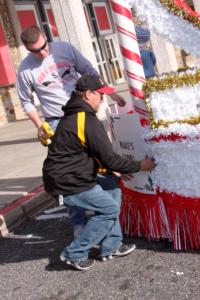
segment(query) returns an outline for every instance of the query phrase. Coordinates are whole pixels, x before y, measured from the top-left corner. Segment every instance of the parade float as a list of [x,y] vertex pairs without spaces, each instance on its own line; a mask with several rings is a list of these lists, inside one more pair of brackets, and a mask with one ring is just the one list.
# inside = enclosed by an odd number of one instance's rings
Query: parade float
[[166,238],[173,242],[175,250],[200,249],[200,112],[200,70],[195,68],[158,76],[145,81],[140,54],[137,41],[131,8],[133,6],[139,17],[148,24],[148,27],[182,49],[196,57],[200,56],[200,14],[191,10],[184,0],[143,0],[121,1],[110,1],[114,19],[120,47],[124,62],[125,70],[133,102],[133,112],[124,116],[111,116],[114,141],[117,150],[123,155],[131,155],[140,160],[145,153],[142,147],[146,149],[146,153],[156,159],[157,167],[151,173],[143,174],[136,174],[131,182],[122,184],[123,198],[121,217],[121,222],[124,232],[129,236],[136,236],[151,239],[160,239]]

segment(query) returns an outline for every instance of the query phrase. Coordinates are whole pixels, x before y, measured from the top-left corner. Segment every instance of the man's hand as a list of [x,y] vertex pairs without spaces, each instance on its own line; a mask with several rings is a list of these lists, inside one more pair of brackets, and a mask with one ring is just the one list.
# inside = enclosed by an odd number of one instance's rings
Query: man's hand
[[121,173],[113,171],[112,174],[117,177],[121,177]]
[[156,166],[156,164],[154,158],[151,158],[147,157],[141,161],[140,162],[140,171],[148,171],[153,170]]
[[131,181],[129,180],[133,179],[134,175],[133,177],[133,174],[121,174],[121,179],[125,181]]
[[118,172],[114,172],[115,171],[112,172],[113,174],[114,175],[117,177],[121,177],[119,178],[125,181],[131,180],[134,176],[132,175],[134,174],[122,174]]
[[114,94],[109,95],[113,101],[117,102],[118,105],[122,107],[126,105],[126,100],[120,95],[116,93],[112,93]]
[[42,125],[38,128],[38,137],[42,139],[47,140],[48,138],[47,132],[45,131]]

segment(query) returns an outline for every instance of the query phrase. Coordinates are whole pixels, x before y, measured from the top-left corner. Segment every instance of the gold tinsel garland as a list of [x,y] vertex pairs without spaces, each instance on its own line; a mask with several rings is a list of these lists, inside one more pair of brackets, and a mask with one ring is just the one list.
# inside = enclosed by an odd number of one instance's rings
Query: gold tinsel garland
[[195,16],[191,15],[187,9],[183,9],[178,6],[173,0],[159,0],[161,4],[165,7],[172,13],[177,16],[179,16],[193,24],[195,26],[199,28],[200,28],[200,18],[197,16]]
[[199,83],[200,81],[200,69],[197,70],[190,73],[189,72],[173,73],[172,73],[163,77],[156,77],[148,79],[145,83],[143,87],[144,95],[145,99],[149,98],[150,94],[155,91],[157,91],[156,92],[179,87],[186,85],[189,86],[193,86]]
[[153,112],[149,98],[149,97],[152,92],[156,92],[163,91],[167,89],[170,89],[180,87],[185,85],[189,86],[193,86],[199,83],[200,81],[200,70],[195,71],[197,72],[189,73],[174,73],[167,75],[164,76],[166,77],[151,78],[146,81],[143,87],[145,98],[145,102],[149,112],[150,124],[153,129],[163,126],[163,127],[167,127],[171,124],[175,123],[184,124],[196,125],[200,123],[200,116],[187,119],[170,121],[158,120],[156,121],[154,118]]
[[199,116],[190,118],[191,119],[187,119],[179,120],[169,121],[159,120],[157,121],[153,119],[153,115],[150,119],[150,125],[152,129],[155,129],[161,127],[167,127],[171,124],[172,124],[176,123],[181,124],[198,125],[200,122],[200,114]]

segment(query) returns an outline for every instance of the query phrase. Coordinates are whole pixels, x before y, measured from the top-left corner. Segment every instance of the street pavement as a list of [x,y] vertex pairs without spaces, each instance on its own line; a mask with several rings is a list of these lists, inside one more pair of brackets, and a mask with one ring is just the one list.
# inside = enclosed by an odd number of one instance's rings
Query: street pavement
[[32,190],[42,184],[41,173],[42,175],[42,164],[46,154],[47,148],[42,146],[38,141],[37,136],[37,132],[30,120],[19,121],[10,123],[1,127],[0,128],[0,155],[1,159],[0,164],[0,209],[5,206],[11,203],[18,198],[25,195]]
[[[199,252],[178,252],[173,250],[171,244],[166,241],[147,241],[143,239],[125,239],[127,243],[135,242],[137,246],[136,250],[129,255],[123,258],[118,258],[105,262],[101,262],[97,260],[95,266],[86,272],[73,270],[72,268],[59,261],[59,255],[65,245],[69,243],[72,238],[72,230],[67,218],[61,218],[49,220],[32,220],[20,227],[0,242],[0,291],[1,299],[8,300],[106,300],[183,300],[185,299],[196,300],[200,299],[200,265]],[[96,259],[98,255],[98,249],[94,249],[91,255]]]
[[[0,239],[0,298],[6,300],[90,300],[97,299],[136,300],[181,300],[185,299],[196,300],[200,298],[200,266],[199,251],[178,252],[173,250],[172,245],[167,241],[147,241],[143,239],[131,239],[126,238],[126,242],[135,242],[138,248],[127,257],[119,258],[103,263],[97,260],[95,266],[87,272],[76,271],[59,261],[59,255],[65,245],[69,243],[72,238],[72,229],[67,218],[63,217],[58,219],[44,220],[37,220],[24,218],[25,223],[13,231],[6,237]],[[8,124],[0,128],[0,153],[1,157],[0,168],[0,208],[10,204],[18,198],[25,195],[42,184],[41,173],[42,164],[46,154],[47,148],[41,146],[36,137],[36,131],[30,121],[25,120]],[[98,255],[98,249],[94,249],[91,255],[96,259]]]

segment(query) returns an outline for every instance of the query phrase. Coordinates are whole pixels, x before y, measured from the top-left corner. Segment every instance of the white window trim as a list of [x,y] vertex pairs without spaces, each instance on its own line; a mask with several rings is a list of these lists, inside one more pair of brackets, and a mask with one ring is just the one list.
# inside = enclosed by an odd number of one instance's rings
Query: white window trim
[[[97,23],[97,25],[100,35],[104,35],[113,33],[112,25],[109,10],[108,12],[107,4],[104,2],[100,2],[96,3],[97,2],[93,3],[92,3],[94,11],[95,16]],[[95,7],[105,7],[106,12],[107,14],[108,20],[110,27],[110,29],[106,30],[100,30],[98,22],[98,19],[96,14]]]
[[35,18],[38,26],[40,26],[40,24],[36,8],[34,3],[32,4],[28,4],[18,3],[16,4],[15,2],[15,7],[16,11],[25,11],[30,10],[34,12]]
[[[54,41],[58,41],[60,40],[59,36],[54,36],[53,33],[49,17],[47,10],[49,9],[52,10],[52,14],[53,12],[51,5],[52,4],[46,3],[42,4],[44,5],[46,17],[48,21],[48,25],[51,32],[51,36],[53,40]],[[56,20],[55,22],[55,23],[57,27]],[[55,21],[55,16],[54,19]],[[58,28],[57,29],[58,31]]]

